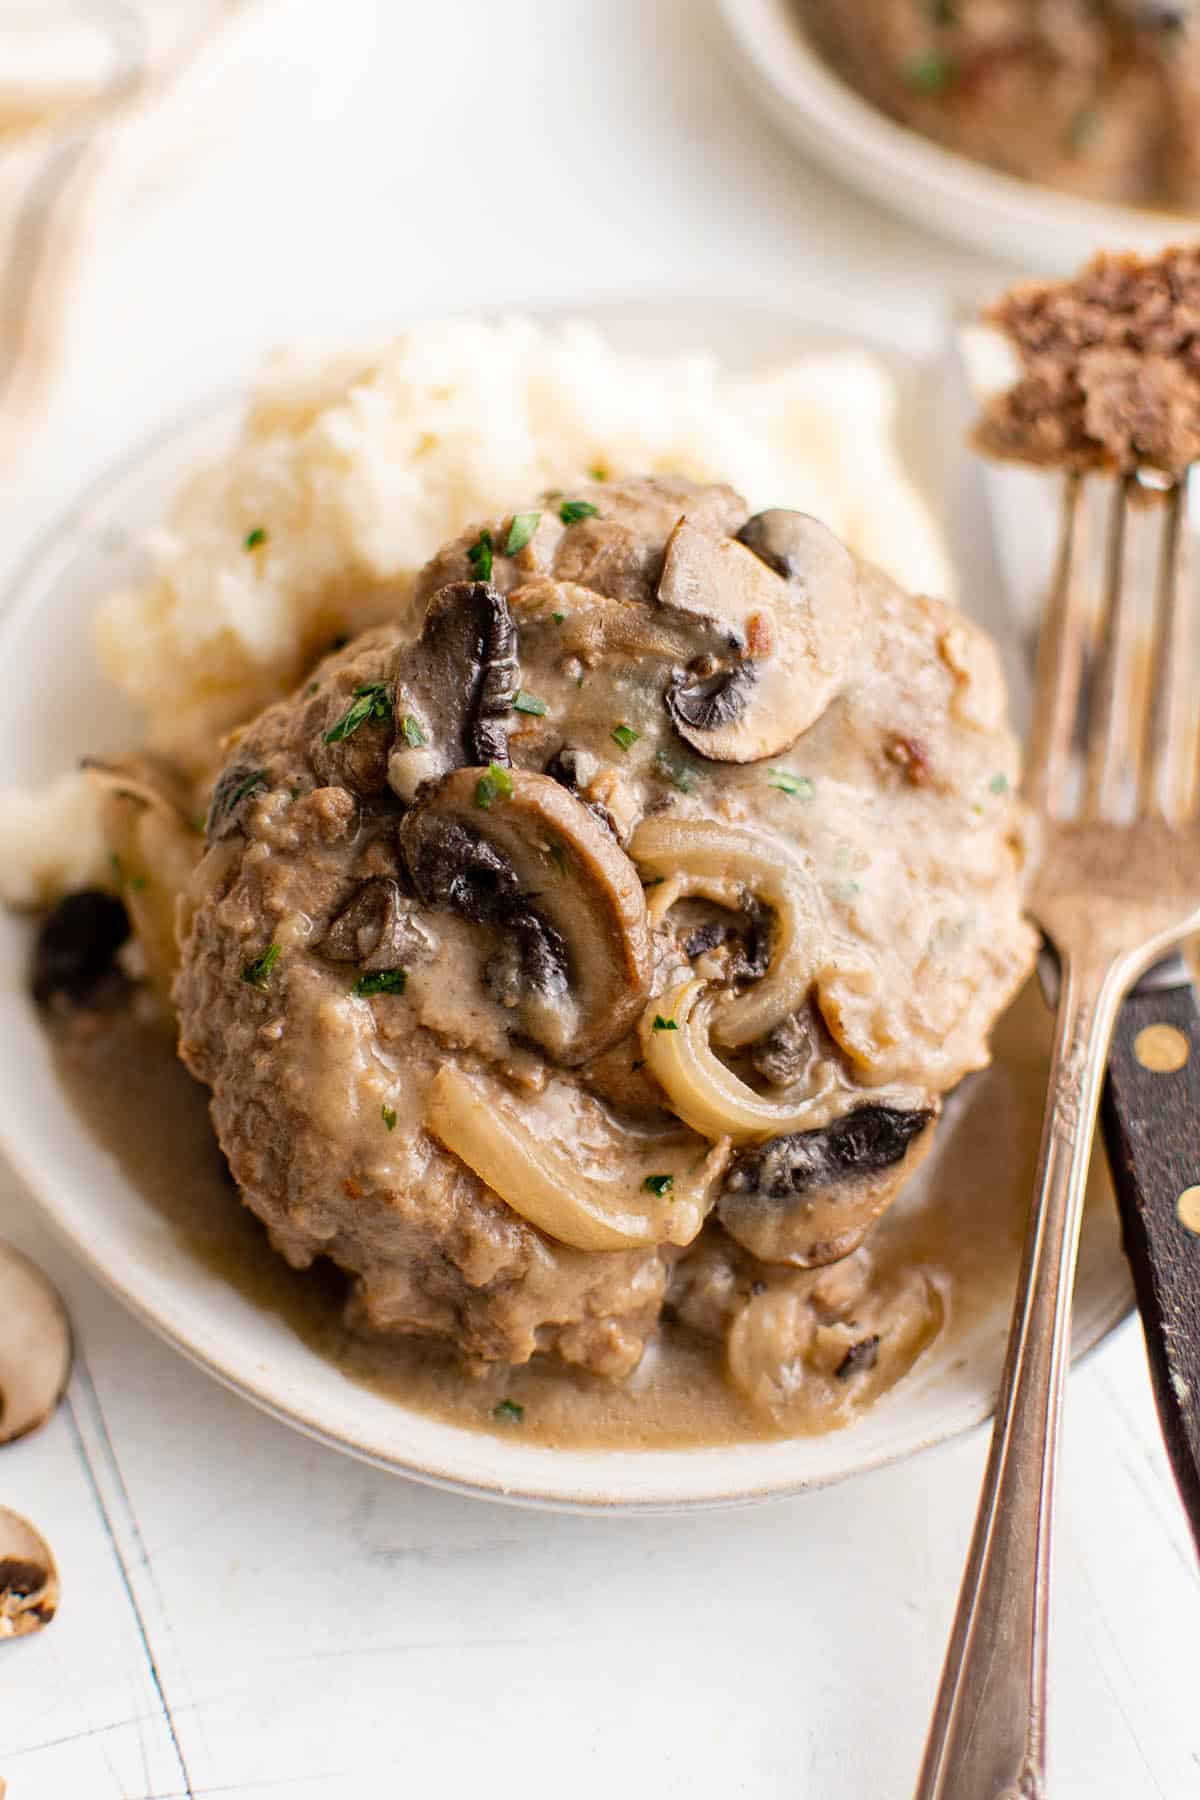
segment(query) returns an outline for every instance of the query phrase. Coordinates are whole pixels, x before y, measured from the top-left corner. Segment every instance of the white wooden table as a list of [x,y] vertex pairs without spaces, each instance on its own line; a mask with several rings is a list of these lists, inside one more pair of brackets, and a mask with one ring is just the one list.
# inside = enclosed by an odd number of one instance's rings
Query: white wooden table
[[[984,1454],[978,1439],[804,1501],[739,1514],[629,1521],[534,1515],[453,1498],[357,1466],[261,1417],[151,1338],[57,1248],[10,1175],[0,1171],[0,1231],[30,1251],[63,1285],[81,1348],[68,1402],[46,1431],[0,1456],[0,1499],[36,1520],[60,1558],[64,1604],[51,1630],[0,1651],[0,1772],[11,1800],[167,1800],[168,1796],[350,1800],[377,1795],[669,1796],[887,1800],[910,1792]],[[916,343],[932,335],[937,306],[992,272],[888,220],[803,166],[753,111],[715,53],[704,8],[687,0],[300,1],[262,58],[259,107],[229,124],[226,144],[102,233],[77,304],[68,366],[45,433],[3,498],[5,569],[82,485],[145,431],[236,377],[263,342],[302,329],[340,330],[415,309],[678,290],[777,296],[800,271],[891,292]],[[1054,1659],[1056,1800],[1182,1800],[1200,1792],[1200,1719],[1195,1678],[1200,1599],[1195,1560],[1160,1448],[1137,1327],[1124,1329],[1071,1382]]]

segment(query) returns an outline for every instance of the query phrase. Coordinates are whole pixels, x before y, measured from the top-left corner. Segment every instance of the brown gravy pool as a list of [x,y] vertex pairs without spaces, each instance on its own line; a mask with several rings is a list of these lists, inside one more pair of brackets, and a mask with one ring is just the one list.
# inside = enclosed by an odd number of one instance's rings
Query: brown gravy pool
[[[525,1440],[561,1446],[658,1447],[708,1444],[777,1436],[776,1428],[726,1383],[717,1347],[668,1326],[624,1385],[546,1362],[470,1375],[451,1353],[416,1341],[365,1340],[348,1333],[339,1320],[345,1282],[328,1264],[295,1272],[270,1250],[263,1228],[240,1203],[220,1157],[208,1118],[206,1093],[183,1069],[162,1029],[121,1011],[90,1035],[65,1027],[56,1033],[56,1061],[63,1085],[86,1126],[193,1254],[255,1304],[276,1313],[312,1351],[334,1362],[346,1376],[417,1410],[469,1428],[520,1432]],[[965,1083],[950,1101],[933,1154],[873,1236],[878,1267],[932,1265],[950,1278],[949,1323],[928,1356],[961,1357],[984,1321],[995,1338],[997,1369],[1035,1163],[1049,1044],[1049,1020],[1031,985],[993,1033],[994,1064]],[[1104,1229],[1115,1231],[1103,1158],[1098,1155],[1090,1183],[1092,1206],[1104,1215]],[[505,1397],[525,1408],[521,1425],[496,1425],[492,1409]]]

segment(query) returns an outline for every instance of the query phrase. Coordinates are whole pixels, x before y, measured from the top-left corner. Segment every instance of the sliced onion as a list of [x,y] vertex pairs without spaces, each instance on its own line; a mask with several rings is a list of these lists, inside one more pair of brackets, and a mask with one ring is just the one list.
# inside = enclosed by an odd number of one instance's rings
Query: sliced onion
[[[445,1064],[432,1082],[426,1120],[429,1130],[515,1211],[549,1236],[581,1250],[621,1250],[667,1243],[687,1245],[695,1238],[713,1204],[729,1155],[728,1140],[712,1146],[680,1132],[656,1139],[621,1129],[596,1110],[589,1136],[604,1139],[587,1163],[560,1135],[561,1117],[555,1097],[517,1098],[495,1077]],[[655,1191],[661,1177],[671,1177],[661,1193]]]
[[715,822],[658,815],[643,820],[631,839],[630,854],[643,870],[664,880],[664,896],[657,902],[652,889],[647,906],[656,924],[679,898],[696,894],[733,908],[746,893],[770,906],[775,916],[770,960],[765,974],[743,994],[729,999],[713,1014],[712,1033],[718,1043],[738,1047],[762,1037],[803,1005],[818,971],[823,933],[818,891],[803,860],[786,845],[750,830]]
[[833,1066],[826,1064],[817,1087],[805,1090],[785,1089],[774,1099],[762,1096],[724,1065],[710,1047],[710,1033],[717,1005],[711,986],[699,978],[690,978],[648,1003],[639,1030],[647,1067],[667,1093],[674,1112],[701,1135],[715,1140],[727,1137],[737,1142],[762,1141],[793,1132],[819,1129],[848,1108],[855,1096]]

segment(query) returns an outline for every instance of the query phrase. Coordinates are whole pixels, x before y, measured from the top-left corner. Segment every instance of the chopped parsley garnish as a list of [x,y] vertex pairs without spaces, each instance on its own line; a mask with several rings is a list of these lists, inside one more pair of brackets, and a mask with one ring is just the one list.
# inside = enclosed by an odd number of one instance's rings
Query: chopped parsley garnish
[[599,510],[592,502],[564,499],[558,508],[560,520],[568,526],[589,517],[598,516]]
[[505,1397],[493,1409],[493,1416],[497,1421],[514,1424],[522,1423],[524,1416],[524,1406]]
[[905,76],[910,86],[925,94],[933,95],[944,91],[954,80],[956,69],[953,59],[941,52],[931,48],[912,58],[906,66]]
[[475,790],[475,804],[483,810],[488,810],[496,799],[510,799],[514,790],[510,771],[491,762],[486,772],[477,782]]
[[699,778],[697,771],[675,757],[664,748],[656,753],[655,762],[660,771],[675,788],[682,793],[689,794],[695,791]]
[[268,785],[268,779],[265,770],[254,770],[244,777],[235,788],[227,801],[224,809],[227,813],[232,811],[238,804],[258,787]]
[[611,737],[623,751],[628,751],[639,739],[641,734],[626,724],[622,723],[614,727],[611,732]]
[[264,527],[258,526],[248,532],[244,540],[244,547],[246,551],[251,552],[265,545],[268,541],[268,533]]
[[673,1186],[674,1176],[668,1173],[648,1175],[644,1180],[643,1185],[646,1190],[660,1197],[669,1191]]
[[796,775],[783,769],[771,768],[768,772],[768,784],[789,796],[811,801],[815,792],[814,784],[810,777]]
[[536,696],[523,689],[518,689],[513,701],[514,710],[526,714],[539,717],[547,715],[548,710],[547,703]]
[[676,1021],[666,1019],[660,1014],[656,1014],[653,1023],[653,1029],[655,1032],[664,1031],[678,1031],[678,1025]]
[[139,874],[132,877],[129,884],[132,891],[137,892],[145,890],[148,885],[148,879],[144,874]]
[[392,705],[388,683],[368,683],[354,688],[355,699],[345,714],[324,736],[324,743],[331,744],[345,741],[367,723],[386,723],[392,718]]
[[381,1107],[381,1114],[383,1122],[389,1133],[394,1130],[397,1120],[397,1114],[395,1109],[388,1107],[385,1102]]
[[936,26],[949,26],[956,23],[956,7],[955,0],[928,0],[928,10],[930,21]]
[[407,744],[414,748],[423,746],[426,740],[419,722],[411,715],[406,715],[402,718],[400,729]]
[[589,471],[589,475],[592,480],[601,483],[606,482],[610,477],[610,472],[604,464],[598,463],[591,467]]
[[990,790],[993,794],[1002,795],[1008,791],[1009,783],[1007,776],[1003,772],[998,772],[990,778],[988,785]]
[[530,542],[537,529],[542,515],[540,511],[528,511],[515,514],[512,519],[504,547],[504,553],[509,556],[515,555]]
[[266,988],[272,972],[282,956],[282,949],[277,943],[271,943],[262,955],[243,966],[241,979],[248,984],[260,989]]
[[320,683],[316,680],[312,680],[305,689],[306,695],[310,696],[316,693],[319,689]]
[[490,530],[484,528],[476,541],[467,551],[467,556],[472,565],[478,579],[485,582],[490,581],[493,568],[494,549],[492,536]]
[[1071,152],[1077,154],[1083,151],[1097,132],[1100,122],[1099,110],[1094,106],[1089,105],[1081,108],[1077,111],[1067,127],[1066,136],[1066,145]]
[[552,612],[552,618],[555,623],[560,625],[564,622],[567,615],[561,612]]
[[402,967],[364,973],[354,983],[351,992],[355,997],[368,997],[373,995],[400,993],[404,991],[407,980],[407,973]]

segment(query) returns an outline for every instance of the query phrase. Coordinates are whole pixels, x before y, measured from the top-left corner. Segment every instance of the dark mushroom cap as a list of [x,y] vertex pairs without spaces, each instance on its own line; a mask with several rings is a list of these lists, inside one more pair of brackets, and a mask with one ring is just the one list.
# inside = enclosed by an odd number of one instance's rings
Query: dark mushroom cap
[[101,889],[86,889],[64,896],[41,922],[35,941],[31,981],[33,995],[39,1004],[46,1005],[58,995],[74,1005],[86,1004],[112,967],[117,953],[130,934],[130,923],[122,901]]
[[837,1260],[854,1249],[913,1166],[909,1158],[936,1117],[934,1109],[900,1109],[874,1103],[856,1109],[817,1131],[789,1134],[739,1153],[727,1176],[717,1212],[731,1236],[764,1260],[794,1262],[807,1266]]
[[[508,767],[507,722],[520,680],[516,631],[505,597],[486,582],[452,582],[431,596],[419,639],[401,657],[395,678],[394,709],[396,732],[389,778],[403,799],[411,799],[419,783],[466,764],[492,763]],[[405,724],[418,741],[409,742]]]
[[424,904],[456,913],[510,935],[517,949],[493,961],[492,988],[513,1001],[515,1027],[562,1063],[582,1063],[629,1030],[650,989],[651,949],[642,886],[633,865],[584,805],[547,775],[514,770],[509,794],[498,794],[493,782],[482,805],[480,789],[490,776],[485,768],[463,768],[425,790],[400,824],[400,843],[414,889]]

